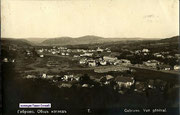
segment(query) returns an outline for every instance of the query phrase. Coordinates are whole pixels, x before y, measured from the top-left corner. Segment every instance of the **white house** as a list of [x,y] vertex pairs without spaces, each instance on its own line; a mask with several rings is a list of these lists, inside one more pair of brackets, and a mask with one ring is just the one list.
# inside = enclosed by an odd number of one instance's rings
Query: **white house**
[[4,58],[3,61],[4,62],[9,62],[8,58]]
[[65,81],[73,81],[74,78],[73,75],[64,75],[64,77],[62,79]]
[[156,60],[148,60],[147,62],[143,62],[144,65],[150,67],[156,68],[156,67],[161,63]]
[[15,61],[15,59],[11,59],[13,60],[10,62],[14,63]]
[[91,61],[88,61],[88,65],[91,67],[95,67],[96,65],[96,64],[95,60]]
[[69,56],[69,53],[64,54],[67,56]]
[[113,79],[115,78],[111,75],[106,75],[106,80],[108,80],[108,81]]
[[120,86],[119,87],[131,88],[129,87],[132,86],[134,83],[135,82],[133,77],[127,77],[121,76],[117,76],[115,79],[116,83]]
[[42,49],[38,50],[38,51],[42,53],[42,52],[45,50]]
[[79,55],[75,55],[72,57],[76,58],[80,56]]
[[148,49],[143,49],[142,51],[143,53],[147,53],[151,51]]
[[98,47],[96,51],[99,52],[103,52],[104,50],[99,47]]
[[46,76],[48,75],[44,74],[43,73],[42,78],[46,78]]
[[83,84],[82,87],[86,87],[86,88],[90,86],[87,84]]
[[41,54],[40,57],[43,58],[45,56]]
[[140,54],[141,52],[141,50],[137,50],[136,49],[135,54]]
[[152,54],[156,57],[160,57],[163,58],[165,57],[162,55],[163,54],[157,53]]
[[54,52],[53,50],[52,54],[56,54],[55,50]]
[[50,79],[54,77],[54,75],[50,75],[44,74],[43,73],[42,78],[46,79]]
[[78,62],[81,64],[86,64],[87,63],[87,59],[82,59]]
[[61,53],[62,57],[63,56],[67,55],[65,53]]
[[31,53],[29,52],[27,52],[27,55],[31,55]]
[[26,75],[28,76],[24,77],[28,79],[35,78],[37,77],[34,75]]
[[102,60],[100,61],[100,65],[106,65],[108,63],[106,61]]
[[175,65],[174,68],[174,70],[180,70],[180,65]]

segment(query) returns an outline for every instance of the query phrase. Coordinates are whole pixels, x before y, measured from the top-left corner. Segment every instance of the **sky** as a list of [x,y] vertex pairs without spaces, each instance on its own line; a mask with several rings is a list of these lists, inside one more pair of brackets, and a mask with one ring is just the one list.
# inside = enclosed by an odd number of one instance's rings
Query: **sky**
[[179,35],[179,12],[178,8],[179,2],[178,0],[1,0],[1,37],[16,38],[50,38],[66,36],[73,37],[78,37],[86,35],[94,35],[104,37],[108,37],[131,38],[135,37],[146,38],[165,38],[174,36]]

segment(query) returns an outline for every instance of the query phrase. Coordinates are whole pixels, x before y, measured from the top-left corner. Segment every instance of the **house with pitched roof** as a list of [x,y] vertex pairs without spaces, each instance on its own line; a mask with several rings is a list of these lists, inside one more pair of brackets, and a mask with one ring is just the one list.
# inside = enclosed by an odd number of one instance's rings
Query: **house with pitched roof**
[[118,85],[120,87],[130,88],[134,83],[135,81],[133,77],[127,77],[121,76],[117,76],[115,79],[115,81]]

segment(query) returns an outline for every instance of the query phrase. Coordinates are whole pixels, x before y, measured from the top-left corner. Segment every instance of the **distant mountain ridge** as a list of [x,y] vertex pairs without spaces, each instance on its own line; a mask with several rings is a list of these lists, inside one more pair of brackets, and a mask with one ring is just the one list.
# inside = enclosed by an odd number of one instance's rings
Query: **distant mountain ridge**
[[[86,44],[91,44],[100,43],[111,42],[120,41],[131,40],[135,40],[135,39],[131,38],[127,39],[128,38],[105,38],[97,36],[87,35],[88,36],[77,37],[79,38],[66,37],[54,38],[48,39],[42,42],[41,44],[44,45],[71,45]],[[140,40],[140,38],[136,39],[137,40]]]
[[[140,38],[106,38],[95,36],[84,36],[82,37],[74,38],[70,37],[66,37],[54,38],[47,39],[40,43],[35,43],[29,39],[28,40],[26,39],[21,39],[5,38],[1,38],[1,45],[15,44],[21,46],[32,46],[39,45],[37,46],[46,45],[78,45],[85,44],[83,45],[88,44],[93,44],[100,43],[98,44],[104,43],[127,41],[132,41],[141,40],[141,41],[144,39]],[[176,43],[180,44],[180,40],[179,36],[175,36],[173,37],[155,40],[151,39],[152,43],[154,40],[154,42],[165,43]]]

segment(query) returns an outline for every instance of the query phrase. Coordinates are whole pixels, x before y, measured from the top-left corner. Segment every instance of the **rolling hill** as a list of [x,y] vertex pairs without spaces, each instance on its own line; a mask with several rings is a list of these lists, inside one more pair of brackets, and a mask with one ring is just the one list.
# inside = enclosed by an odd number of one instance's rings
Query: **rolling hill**
[[[97,36],[93,36],[89,35],[88,36],[84,36],[76,38],[66,37],[54,38],[48,39],[42,42],[41,44],[44,45],[73,45],[88,44],[103,43],[110,42],[121,41],[132,40],[130,37],[129,39],[123,38],[105,38]],[[137,40],[141,39],[139,38],[137,39],[135,40]]]
[[4,46],[15,45],[19,47],[22,47],[31,46],[31,42],[27,40],[23,39],[19,39],[7,38],[2,38],[1,41],[1,45]]
[[174,36],[174,37],[162,39],[159,41],[164,42],[178,42],[176,43],[180,42],[180,40],[179,36]]

